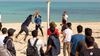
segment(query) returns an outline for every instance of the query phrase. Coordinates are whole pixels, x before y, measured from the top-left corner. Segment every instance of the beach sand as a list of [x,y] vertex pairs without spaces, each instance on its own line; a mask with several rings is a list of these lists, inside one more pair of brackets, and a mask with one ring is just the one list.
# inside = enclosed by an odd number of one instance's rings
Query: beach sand
[[[3,27],[5,27],[9,29],[9,28],[13,28],[16,29],[16,31],[13,38],[14,38],[14,44],[15,44],[15,47],[17,52],[17,56],[27,56],[25,55],[25,51],[27,46],[27,42],[23,42],[23,38],[24,38],[25,33],[22,33],[18,38],[17,40],[18,42],[15,42],[15,37],[17,33],[18,33],[21,27],[20,27],[21,26],[21,23],[3,23]],[[96,42],[96,41],[100,49],[100,42],[99,41],[100,41],[100,28],[99,27],[100,26],[100,22],[80,22],[78,23],[76,22],[76,23],[74,22],[74,23],[72,22],[72,29],[73,29],[74,34],[76,34],[78,32],[76,30],[77,25],[82,25],[84,27],[84,29],[88,27],[90,28],[93,30],[93,36],[94,36]],[[47,23],[45,22],[42,23],[43,31],[44,32],[44,37],[43,38],[39,29],[39,35],[38,38],[42,39],[44,41],[45,45],[48,37],[47,37],[47,33],[46,30],[47,30]],[[30,35],[27,37],[27,41],[29,38],[32,38],[31,33],[32,30],[34,30],[35,26],[34,24],[30,24],[30,26],[28,27],[30,32]],[[60,25],[61,23],[60,22],[56,23],[57,24],[57,27],[59,29],[59,33],[61,29],[61,26]],[[61,54],[59,56],[63,56],[63,54],[62,54],[62,49],[61,49]],[[62,40],[62,37],[61,36],[59,37],[61,41]],[[44,47],[44,51],[46,49],[46,47]],[[61,48],[62,48],[62,45],[61,45]],[[84,32],[84,31],[83,32]],[[84,34],[84,33],[83,33]]]

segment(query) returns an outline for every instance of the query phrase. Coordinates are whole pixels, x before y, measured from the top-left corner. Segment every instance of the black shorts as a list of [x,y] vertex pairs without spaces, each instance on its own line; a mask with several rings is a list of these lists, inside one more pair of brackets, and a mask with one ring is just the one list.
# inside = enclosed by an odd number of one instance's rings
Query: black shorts
[[29,34],[27,26],[23,26],[22,24],[20,32],[21,34],[23,31],[27,34],[25,35],[29,35]]

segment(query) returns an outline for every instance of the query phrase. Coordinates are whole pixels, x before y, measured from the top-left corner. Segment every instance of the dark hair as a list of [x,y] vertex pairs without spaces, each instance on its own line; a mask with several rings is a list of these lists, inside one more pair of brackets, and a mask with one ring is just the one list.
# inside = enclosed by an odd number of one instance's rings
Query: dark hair
[[83,27],[80,25],[78,25],[77,28],[77,32],[80,33],[83,31]]
[[5,34],[7,33],[7,28],[2,28],[2,33]]
[[56,27],[57,26],[53,20],[52,22],[50,22],[49,26],[52,27]]
[[55,27],[50,27],[51,34],[52,33],[54,33],[55,29]]
[[69,21],[67,24],[68,28],[72,29],[71,28],[71,24],[72,25]]
[[13,35],[16,30],[12,28],[9,28],[8,31],[8,36],[13,36]]
[[37,30],[33,30],[32,33],[32,34],[33,37],[37,37],[38,33],[38,31]]
[[88,36],[92,36],[92,29],[88,28],[85,28],[85,35]]
[[94,38],[90,36],[89,36],[85,38],[85,41],[88,47],[95,45],[94,44]]

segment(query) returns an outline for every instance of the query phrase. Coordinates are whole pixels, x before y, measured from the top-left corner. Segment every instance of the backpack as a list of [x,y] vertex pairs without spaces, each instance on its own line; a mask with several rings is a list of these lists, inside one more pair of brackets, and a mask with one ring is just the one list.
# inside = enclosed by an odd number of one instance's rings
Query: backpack
[[36,39],[33,46],[31,44],[29,39],[28,42],[28,49],[27,47],[26,52],[27,56],[39,56],[37,46],[36,48],[36,44],[38,40],[39,39]]
[[52,39],[52,40],[54,44],[54,47],[52,47],[52,53],[53,55],[57,55],[60,54],[60,42],[59,38],[55,35],[54,34],[49,37]]

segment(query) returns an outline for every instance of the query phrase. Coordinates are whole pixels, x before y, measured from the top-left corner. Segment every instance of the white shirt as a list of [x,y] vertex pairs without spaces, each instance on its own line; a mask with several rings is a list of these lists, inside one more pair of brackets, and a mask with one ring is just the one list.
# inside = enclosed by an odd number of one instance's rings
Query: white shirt
[[[36,48],[37,46],[39,56],[41,56],[40,53],[40,48],[44,46],[44,44],[42,40],[38,39],[37,43],[36,44]],[[31,39],[30,40],[32,47],[37,38],[33,38]]]
[[1,13],[0,15],[0,23],[1,21]]
[[68,20],[68,16],[69,15],[65,14],[64,18],[67,22]]
[[7,35],[0,35],[0,46],[3,46],[4,42],[3,41]]
[[65,39],[64,38],[64,42],[70,42],[71,40],[72,34],[73,36],[73,31],[70,29],[68,28],[63,31]]

